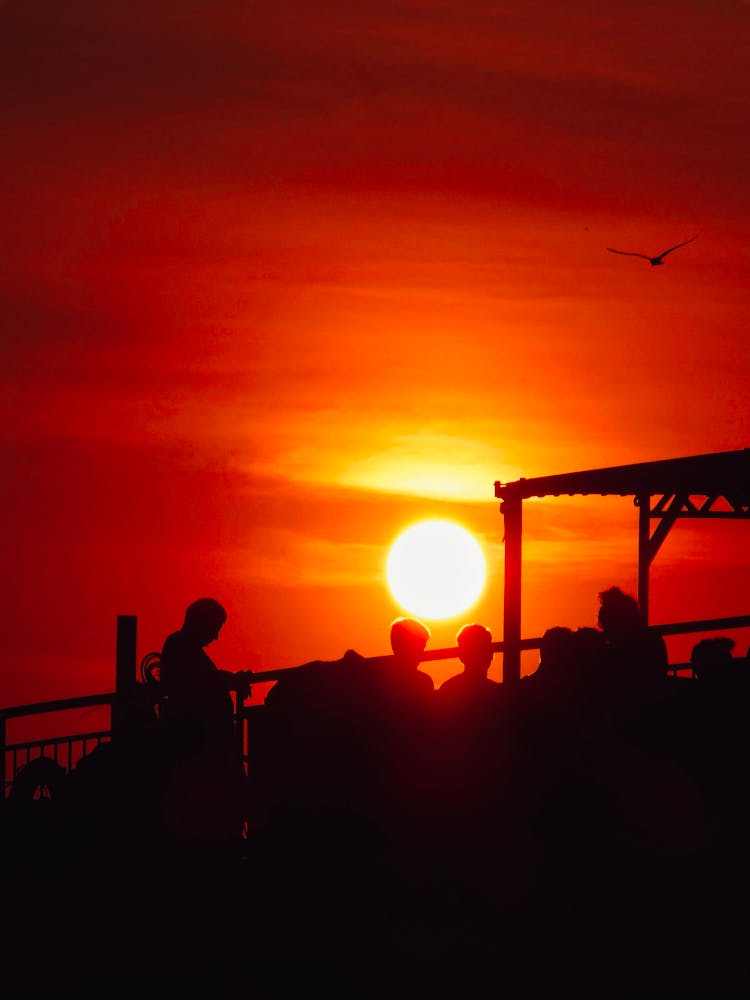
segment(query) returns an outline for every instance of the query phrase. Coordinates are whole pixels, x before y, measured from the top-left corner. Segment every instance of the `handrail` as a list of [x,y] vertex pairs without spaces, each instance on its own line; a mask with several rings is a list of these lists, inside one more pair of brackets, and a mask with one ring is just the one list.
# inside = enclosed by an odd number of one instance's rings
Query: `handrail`
[[750,627],[750,615],[739,615],[713,619],[706,619],[649,626],[650,630],[657,632],[662,635],[687,634],[685,633]]
[[[750,615],[741,615],[710,619],[704,619],[652,625],[648,626],[649,631],[663,635],[688,634],[692,632],[710,631],[746,627],[750,627]],[[299,665],[257,672],[253,672],[251,684],[274,681],[291,672],[302,671],[311,664],[307,663]],[[458,658],[459,653],[458,646],[427,650],[423,653],[420,662],[426,662],[436,660]],[[541,648],[542,636],[521,639],[518,645],[522,651]],[[362,658],[368,663],[375,666],[391,662],[394,658],[393,654]],[[491,644],[494,652],[504,652],[505,642],[496,641]]]
[[62,742],[71,741],[82,741],[103,740],[110,737],[112,731],[108,730],[98,730],[98,731],[76,734],[64,737],[49,737],[40,739],[20,741],[16,743],[8,744],[3,748],[8,752],[16,751],[28,748],[40,748],[49,747]]
[[33,703],[0,709],[0,719],[8,719],[28,715],[35,715],[64,710],[81,708],[101,704],[112,704],[117,696],[114,692],[99,694],[89,695],[51,701]]
[[[117,696],[114,691],[53,701],[40,702],[0,709],[0,720],[55,711],[85,707],[100,704],[112,704]],[[648,630],[665,636],[698,632],[750,627],[750,615],[739,615],[710,619],[704,619],[651,625]],[[292,666],[272,668],[268,670],[253,672],[251,684],[275,681],[291,672],[303,671],[310,663]],[[458,646],[425,650],[420,662],[458,658]],[[519,646],[523,651],[540,648],[542,636],[520,639]],[[394,659],[393,654],[363,657],[368,664],[375,666],[390,662]],[[494,652],[504,652],[504,641],[492,642]],[[145,689],[146,685],[136,684],[132,690],[137,693],[141,689]]]
[[[121,694],[109,692],[0,708],[0,789],[6,786],[6,753],[11,749],[6,741],[6,724],[9,719],[108,704],[114,708],[125,703],[130,699],[143,697],[153,700],[158,697],[159,685],[137,683],[134,676],[132,682],[125,685]],[[737,615],[711,619],[703,619],[648,626],[650,631],[665,636],[750,627],[750,615]],[[304,671],[311,663],[289,667],[253,672],[251,684],[277,681],[290,672]],[[421,658],[422,662],[458,658],[458,646],[426,650]],[[515,647],[523,650],[539,649],[542,639],[538,636],[519,640]],[[394,658],[393,654],[362,658],[367,664],[376,665],[391,662]],[[249,708],[258,706],[246,706],[241,701],[236,707],[236,717],[239,724],[245,721]],[[677,671],[691,669],[689,663],[670,664],[667,671],[677,677]],[[502,640],[491,643],[494,652],[504,652],[505,644]],[[311,661],[316,662],[339,662],[335,661]]]

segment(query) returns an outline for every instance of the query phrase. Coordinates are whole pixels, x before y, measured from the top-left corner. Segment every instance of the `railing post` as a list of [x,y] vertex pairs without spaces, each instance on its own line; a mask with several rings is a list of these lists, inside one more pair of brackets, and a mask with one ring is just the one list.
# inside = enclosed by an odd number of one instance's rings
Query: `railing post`
[[522,498],[518,494],[504,497],[501,507],[504,518],[505,559],[504,572],[503,669],[502,678],[504,684],[512,684],[520,680],[521,603],[522,573]]
[[641,492],[636,499],[639,517],[638,524],[638,602],[646,622],[648,622],[649,614],[649,584],[651,555],[649,543],[650,539],[650,494]]
[[117,619],[117,628],[115,698],[112,706],[111,723],[113,740],[127,728],[129,720],[129,708],[135,691],[137,662],[136,652],[137,616],[121,615]]
[[5,799],[6,779],[6,748],[7,741],[6,720],[4,716],[0,716],[0,806]]

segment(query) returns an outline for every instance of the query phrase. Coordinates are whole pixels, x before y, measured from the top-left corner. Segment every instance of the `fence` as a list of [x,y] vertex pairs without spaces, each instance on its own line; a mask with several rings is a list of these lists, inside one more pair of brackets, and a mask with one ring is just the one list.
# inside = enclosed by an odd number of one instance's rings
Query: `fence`
[[[116,673],[116,692],[22,705],[0,710],[0,801],[5,799],[18,773],[25,764],[40,756],[47,756],[67,771],[72,770],[80,759],[96,746],[117,737],[118,731],[127,725],[129,707],[155,701],[158,696],[148,690],[149,685],[137,682],[136,637],[136,619],[131,616],[119,616],[118,623]],[[13,719],[81,708],[109,705],[112,713],[110,730],[7,744],[7,722]],[[664,636],[725,631],[750,627],[750,615],[744,615],[650,626],[651,630]],[[242,746],[247,749],[249,721],[263,706],[245,706],[241,703],[236,706],[236,722],[241,729]],[[290,671],[303,670],[303,667],[281,668],[254,673],[254,683],[274,682]],[[425,651],[423,662],[456,659],[458,654],[457,646]],[[671,675],[692,674],[690,663],[671,663],[668,670]],[[521,639],[517,648],[521,650],[539,649],[541,637]],[[393,658],[389,655],[368,658],[366,662],[375,665]],[[494,652],[504,653],[505,644],[501,641],[493,643]]]

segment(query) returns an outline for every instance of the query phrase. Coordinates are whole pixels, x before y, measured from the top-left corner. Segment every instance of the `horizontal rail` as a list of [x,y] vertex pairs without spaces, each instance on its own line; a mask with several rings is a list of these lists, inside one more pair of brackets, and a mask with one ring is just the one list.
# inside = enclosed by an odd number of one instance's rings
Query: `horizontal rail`
[[52,747],[63,742],[78,742],[87,743],[95,740],[101,742],[111,736],[111,730],[102,730],[93,732],[62,737],[51,737],[42,739],[27,741],[23,741],[11,744],[7,744],[4,748],[7,752],[19,751],[29,749],[42,749],[46,747]]
[[0,719],[7,719],[31,715],[43,714],[51,712],[88,707],[94,705],[111,705],[117,697],[113,691],[108,693],[82,696],[64,699],[34,703],[0,709]]
[[[274,668],[264,671],[254,671],[251,680],[251,684],[274,681],[293,672],[303,671],[316,663],[336,663],[341,661],[320,661],[282,668]],[[457,646],[425,650],[420,658],[420,662],[432,661],[458,658],[459,651]],[[363,661],[372,666],[384,665],[391,662],[396,658],[392,654],[362,657]],[[525,649],[539,648],[540,638],[521,639],[520,648]],[[493,651],[502,652],[505,644],[500,640],[492,644]]]
[[696,620],[678,623],[663,624],[650,626],[651,630],[663,635],[687,634],[687,633],[730,629],[750,627],[750,615],[741,615],[721,618]]
[[62,737],[53,737],[13,743],[0,747],[1,762],[0,773],[0,802],[3,802],[21,770],[38,759],[46,759],[61,767],[66,774],[70,773],[81,758],[87,756],[91,745],[95,748],[111,740],[111,731],[101,730]]
[[[0,709],[0,720],[99,705],[111,705],[118,696],[113,692],[28,704]],[[649,630],[665,636],[750,627],[750,614],[717,618],[651,625]],[[307,663],[299,665],[253,672],[252,684],[275,681],[291,672],[302,671],[312,663]],[[421,658],[422,662],[458,658],[458,646],[425,650]],[[520,639],[519,646],[521,650],[539,649],[542,636]],[[361,658],[369,664],[375,666],[393,661],[393,654]],[[148,697],[147,685],[135,684],[132,694]],[[492,643],[493,651],[503,653],[505,645],[501,640]],[[339,662],[335,661],[311,661],[316,662]]]
[[[648,627],[650,631],[663,635],[687,634],[697,632],[750,627],[750,615],[743,615],[709,619],[652,625]],[[291,672],[303,671],[310,663],[284,668],[273,668],[265,671],[253,672],[252,683],[259,683],[275,681]],[[421,662],[458,658],[459,652],[457,645],[425,651],[421,657]],[[542,636],[521,639],[518,645],[521,650],[540,649]],[[362,658],[364,661],[375,666],[393,661],[393,654]],[[504,641],[494,641],[492,645],[493,651],[503,653],[505,646]]]

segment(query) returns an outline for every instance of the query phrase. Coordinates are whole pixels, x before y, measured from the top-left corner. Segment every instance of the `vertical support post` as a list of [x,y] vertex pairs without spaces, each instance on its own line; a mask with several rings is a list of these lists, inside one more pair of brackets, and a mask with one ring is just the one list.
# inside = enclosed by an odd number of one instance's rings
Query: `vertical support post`
[[521,601],[522,571],[522,498],[518,496],[508,496],[502,501],[501,510],[504,517],[505,560],[504,565],[503,677],[503,683],[512,684],[520,680]]
[[129,707],[136,684],[136,653],[137,617],[128,615],[120,615],[117,619],[117,628],[115,698],[112,708],[111,725],[113,738],[116,738],[127,727],[129,718]]
[[638,601],[646,623],[648,623],[649,611],[649,579],[651,558],[650,535],[650,494],[639,494],[636,499],[639,512],[638,537]]
[[5,799],[6,765],[6,751],[5,749],[7,741],[6,720],[3,715],[0,719],[0,805],[1,807]]

